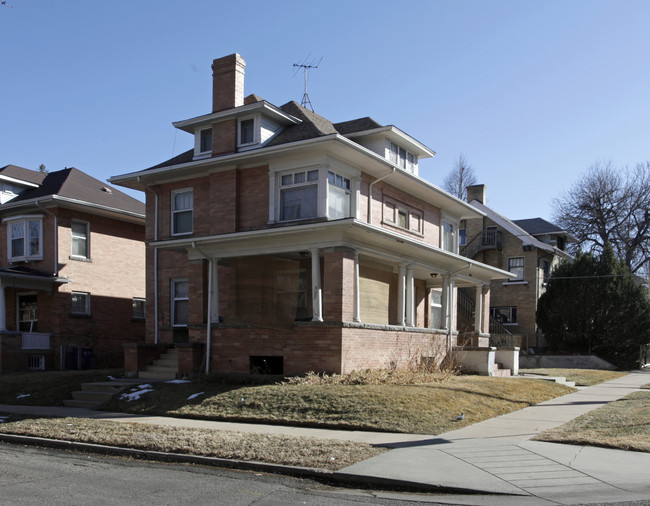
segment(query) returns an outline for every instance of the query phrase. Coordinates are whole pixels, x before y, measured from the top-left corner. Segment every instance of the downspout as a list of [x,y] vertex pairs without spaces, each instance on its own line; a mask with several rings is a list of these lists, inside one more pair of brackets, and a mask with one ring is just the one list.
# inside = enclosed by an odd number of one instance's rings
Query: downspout
[[[159,310],[158,303],[158,249],[154,247],[154,343],[158,345],[159,337],[159,327],[158,314]],[[137,176],[137,181],[154,195],[155,199],[154,204],[155,211],[154,212],[154,242],[158,240],[158,225],[159,213],[158,209],[159,205],[159,194],[141,180],[141,176]]]
[[375,184],[383,180],[396,171],[395,167],[392,167],[390,171],[384,175],[370,183],[368,191],[368,224],[372,224],[372,189]]
[[54,265],[53,276],[58,277],[59,270],[58,261],[58,219],[56,215],[42,206],[39,200],[38,202],[37,200],[36,205],[38,207],[46,213],[50,215],[54,218],[54,256]]
[[212,286],[213,282],[212,275],[213,268],[212,267],[212,260],[200,249],[196,246],[196,242],[192,240],[192,248],[199,252],[208,262],[208,299],[207,304],[208,308],[207,315],[206,348],[206,366],[205,370],[206,374],[210,374],[211,341],[212,310]]

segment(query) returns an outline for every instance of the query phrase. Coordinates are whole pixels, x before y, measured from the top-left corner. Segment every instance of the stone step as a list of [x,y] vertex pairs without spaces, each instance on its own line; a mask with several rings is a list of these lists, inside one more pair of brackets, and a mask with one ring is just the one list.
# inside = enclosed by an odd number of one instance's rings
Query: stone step
[[140,372],[139,376],[141,382],[148,379],[165,380],[171,380],[176,379],[176,371],[164,370],[166,371],[154,371],[147,370]]
[[507,369],[495,368],[493,371],[493,376],[496,377],[508,377],[512,376],[512,372],[511,369]]
[[155,365],[150,365],[145,367],[145,371],[148,372],[170,372],[175,373],[177,369],[175,366]]
[[130,382],[126,382],[124,383],[116,381],[117,382],[101,382],[83,383],[81,387],[83,391],[101,392],[105,392],[114,394],[117,393],[130,384]]
[[72,392],[72,396],[74,400],[89,401],[100,403],[106,402],[113,397],[114,393],[97,391],[87,391],[78,391]]
[[172,367],[176,368],[178,363],[178,358],[176,357],[163,355],[160,359],[154,360],[153,365],[156,366],[163,366]]

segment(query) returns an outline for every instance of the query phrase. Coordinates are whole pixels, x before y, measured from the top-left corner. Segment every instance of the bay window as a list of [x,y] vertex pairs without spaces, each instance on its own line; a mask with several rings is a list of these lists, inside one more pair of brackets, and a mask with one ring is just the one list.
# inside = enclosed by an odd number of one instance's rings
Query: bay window
[[350,217],[350,179],[342,176],[331,171],[328,171],[328,215],[329,219],[340,219]]
[[282,175],[280,183],[280,220],[285,221],[312,218],[317,217],[318,213],[318,182],[319,170],[310,170],[308,171],[301,171]]

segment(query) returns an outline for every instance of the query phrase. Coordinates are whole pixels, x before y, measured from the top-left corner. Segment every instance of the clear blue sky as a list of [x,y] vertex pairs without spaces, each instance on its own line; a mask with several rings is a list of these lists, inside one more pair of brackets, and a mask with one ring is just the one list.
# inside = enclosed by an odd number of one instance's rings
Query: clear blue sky
[[610,161],[620,167],[650,160],[650,2],[645,0],[443,1],[329,0],[325,2],[277,1],[226,2],[187,0],[6,0],[9,7],[0,5],[0,167],[10,163],[34,169],[44,163],[49,171],[74,166],[102,180],[114,175],[144,169],[192,147],[192,136],[171,127],[171,122],[211,112],[211,60],[238,51],[246,61],[246,94],[255,93],[277,105],[302,98],[303,78],[291,65],[323,58],[319,68],[310,73],[309,94],[316,112],[335,122],[369,115],[380,123],[395,125],[436,151],[438,156],[421,162],[420,175],[438,186],[462,153],[488,188],[488,205],[509,218],[551,217],[551,201],[570,186],[595,160]]

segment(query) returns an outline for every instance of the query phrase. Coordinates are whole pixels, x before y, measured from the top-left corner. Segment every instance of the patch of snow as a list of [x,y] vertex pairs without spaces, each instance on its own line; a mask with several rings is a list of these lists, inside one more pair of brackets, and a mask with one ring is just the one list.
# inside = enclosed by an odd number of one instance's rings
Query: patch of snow
[[189,380],[176,379],[174,380],[169,380],[164,383],[168,383],[173,384],[178,384],[191,383],[191,381]]
[[204,392],[201,392],[190,395],[187,399],[188,400],[192,400],[198,397],[199,396],[204,394]]
[[[151,392],[155,390],[152,388],[145,388],[143,389],[138,390],[131,392],[133,393],[125,393],[121,395],[120,396],[120,400],[123,400],[127,402],[130,402],[134,400],[139,400],[141,396],[149,392]],[[149,386],[151,385],[146,385]]]
[[115,377],[109,375],[108,378],[108,379],[113,381],[117,381],[117,378],[113,378]]
[[141,384],[143,385],[139,385],[138,388],[142,389],[153,388],[152,385],[148,384]]
[[16,399],[27,398],[25,397],[30,397],[31,394],[21,394],[16,397]]

